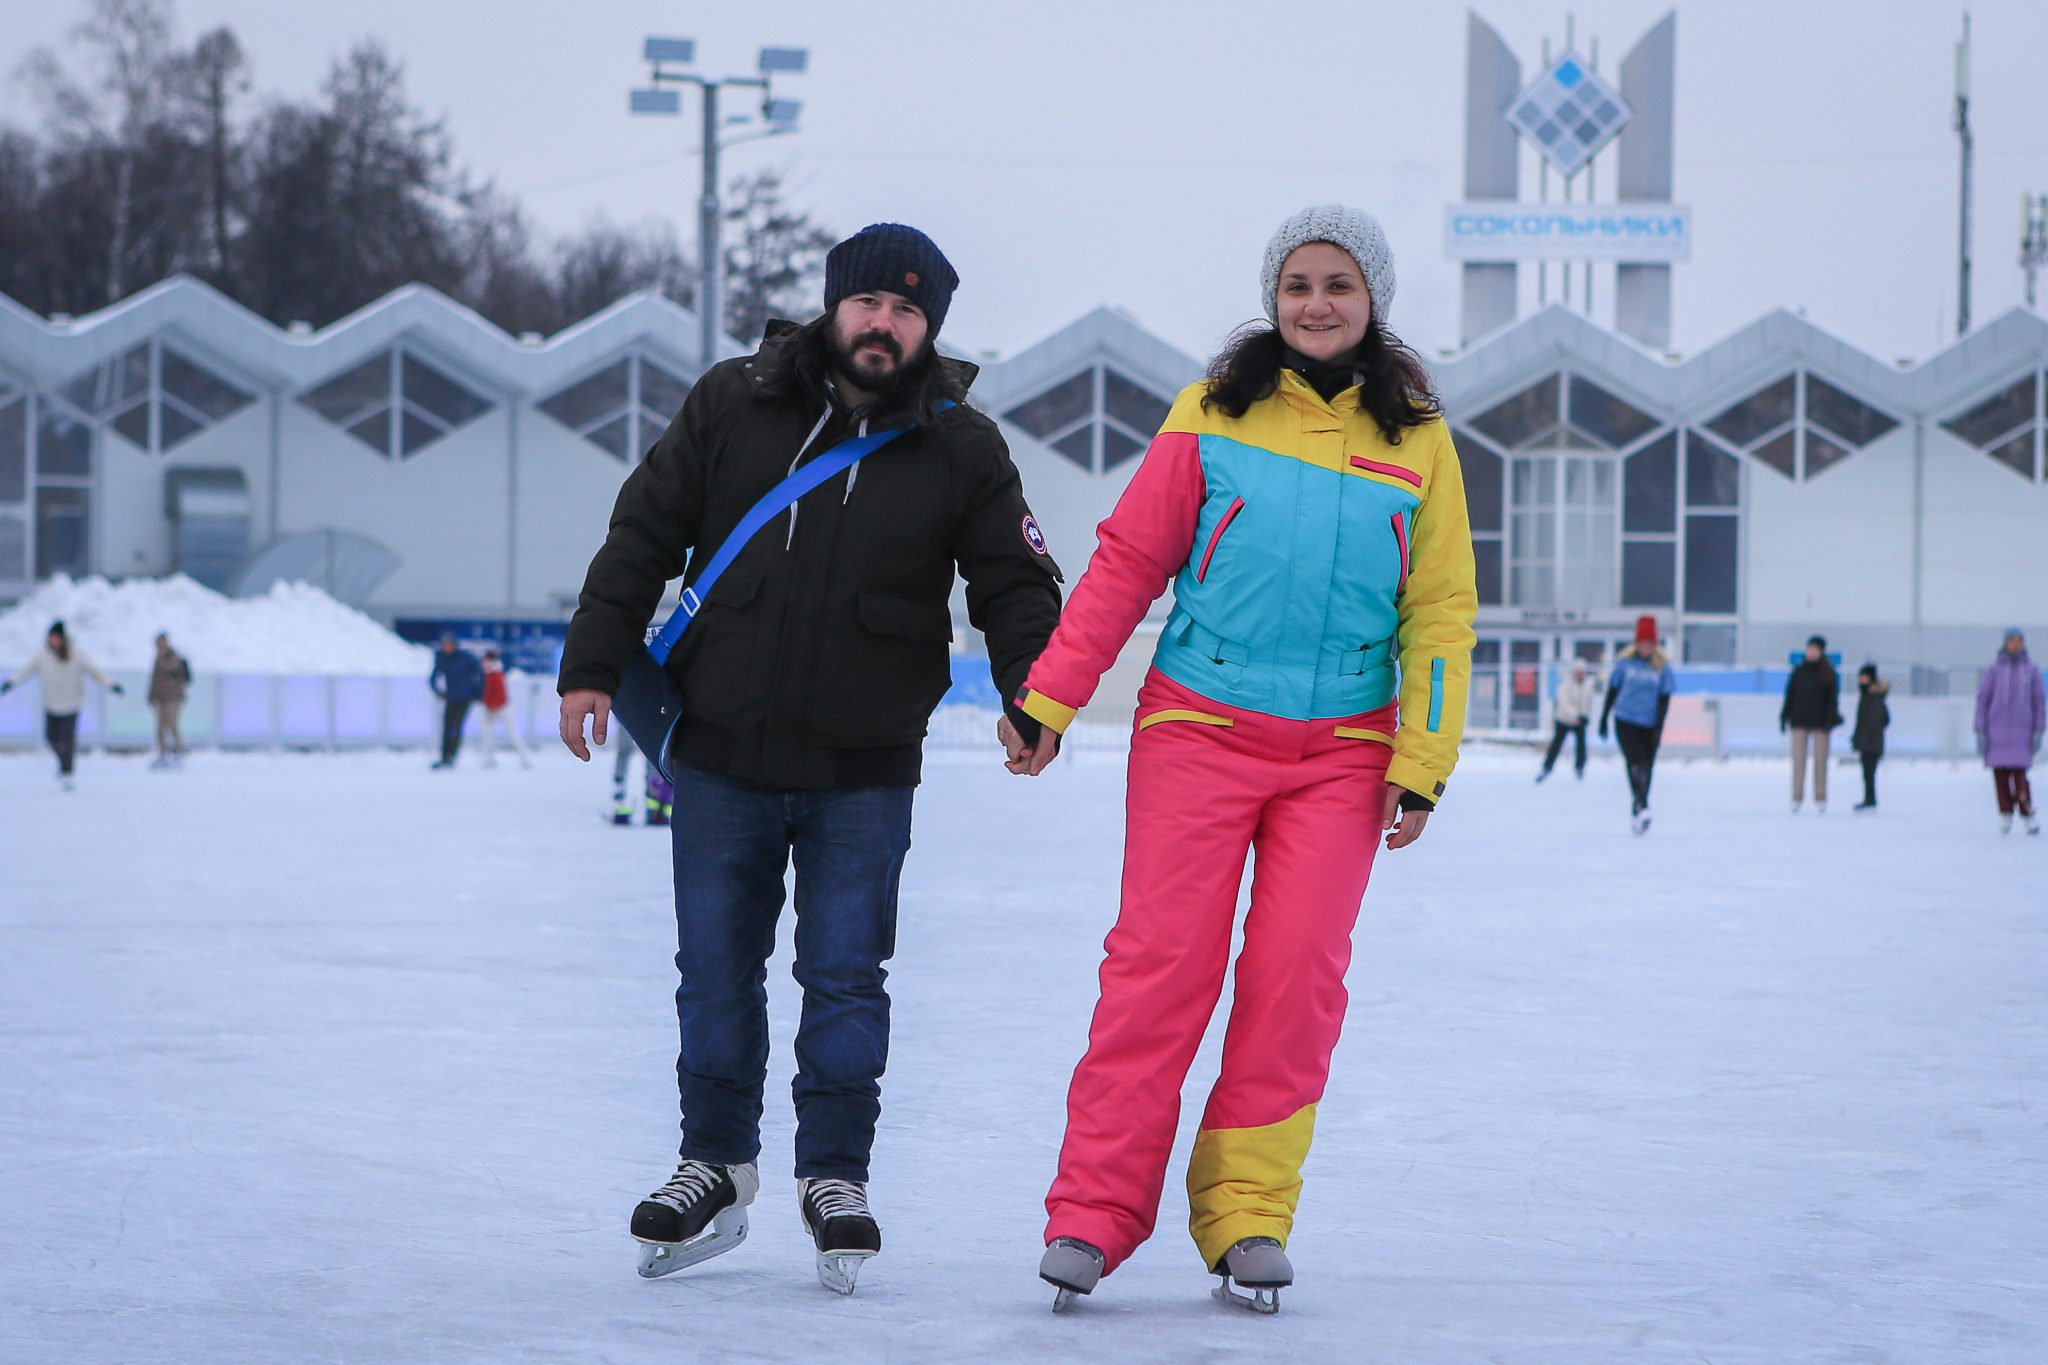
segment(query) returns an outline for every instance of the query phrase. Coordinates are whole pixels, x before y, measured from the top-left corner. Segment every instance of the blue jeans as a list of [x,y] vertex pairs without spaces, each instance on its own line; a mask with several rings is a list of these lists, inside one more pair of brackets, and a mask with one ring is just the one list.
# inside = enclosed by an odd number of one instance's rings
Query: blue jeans
[[804,994],[795,1046],[796,1176],[866,1180],[887,1056],[890,1006],[884,964],[893,954],[900,874],[909,846],[913,787],[878,787],[777,791],[677,763],[672,834],[680,983],[676,995],[681,1042],[677,1066],[685,1158],[732,1165],[757,1159],[768,1051],[766,965],[774,947],[787,867],[795,856],[795,978]]

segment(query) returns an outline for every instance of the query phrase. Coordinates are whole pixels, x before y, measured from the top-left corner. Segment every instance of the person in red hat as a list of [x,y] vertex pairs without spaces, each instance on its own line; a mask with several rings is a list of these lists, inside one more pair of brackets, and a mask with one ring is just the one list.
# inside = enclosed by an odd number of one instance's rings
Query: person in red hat
[[1611,715],[1617,741],[1626,761],[1632,797],[1632,829],[1639,835],[1647,832],[1650,824],[1649,797],[1651,777],[1674,686],[1674,676],[1659,645],[1655,617],[1646,614],[1638,619],[1633,644],[1621,652],[1611,675],[1599,725],[1600,738],[1607,739]]

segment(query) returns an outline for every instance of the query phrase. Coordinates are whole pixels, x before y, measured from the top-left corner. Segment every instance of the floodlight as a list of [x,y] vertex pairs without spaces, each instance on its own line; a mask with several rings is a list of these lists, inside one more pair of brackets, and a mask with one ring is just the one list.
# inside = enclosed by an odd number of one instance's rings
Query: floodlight
[[800,74],[806,72],[808,51],[804,48],[769,47],[761,49],[759,59],[759,69],[762,73],[781,72]]
[[649,37],[645,39],[643,54],[645,60],[656,63],[669,62],[687,65],[694,61],[694,40],[686,38],[671,38]]
[[765,101],[763,107],[763,117],[770,124],[780,128],[792,128],[798,119],[801,107],[801,101],[777,98]]
[[680,114],[680,94],[677,90],[657,89],[637,89],[629,92],[629,111],[634,114]]

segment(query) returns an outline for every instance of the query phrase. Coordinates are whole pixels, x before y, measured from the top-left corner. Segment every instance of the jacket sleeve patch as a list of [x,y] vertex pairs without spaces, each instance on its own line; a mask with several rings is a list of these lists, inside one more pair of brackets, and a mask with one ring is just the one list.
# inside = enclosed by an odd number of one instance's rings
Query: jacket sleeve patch
[[1039,525],[1031,514],[1026,513],[1021,520],[1021,533],[1026,544],[1036,555],[1049,557],[1046,540]]

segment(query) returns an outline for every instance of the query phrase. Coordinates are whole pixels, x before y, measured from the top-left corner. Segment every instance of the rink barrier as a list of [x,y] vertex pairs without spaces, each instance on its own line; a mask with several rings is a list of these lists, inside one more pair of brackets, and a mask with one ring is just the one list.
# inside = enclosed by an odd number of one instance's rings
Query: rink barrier
[[[231,749],[313,749],[428,748],[440,743],[440,705],[424,679],[382,676],[202,674],[191,684],[182,720],[183,737],[189,747]],[[1703,690],[1697,673],[1672,701],[1664,742],[1665,752],[1711,758],[1784,753],[1788,743],[1776,725],[1781,696],[1755,688],[1721,695]],[[1885,751],[1892,757],[1972,757],[1974,696],[1892,696]],[[147,673],[112,670],[127,692],[118,698],[91,684],[80,717],[80,744],[87,749],[146,750],[153,746],[154,716],[146,701]],[[984,661],[964,655],[956,665],[956,683],[930,724],[927,748],[977,750],[993,744],[997,706]],[[552,678],[514,674],[508,676],[509,708],[521,734],[530,744],[556,744],[558,709]],[[34,749],[43,746],[39,684],[32,681],[0,698],[0,751]],[[1065,741],[1066,749],[1121,749],[1128,744],[1130,723],[1125,709],[1106,699],[1086,713]],[[1533,726],[1508,728],[1467,727],[1476,740],[1545,745],[1552,731],[1547,699]],[[1845,694],[1841,704],[1847,722],[1833,733],[1832,755],[1850,762],[1855,697]],[[483,709],[477,704],[465,723],[466,743],[479,737]]]

